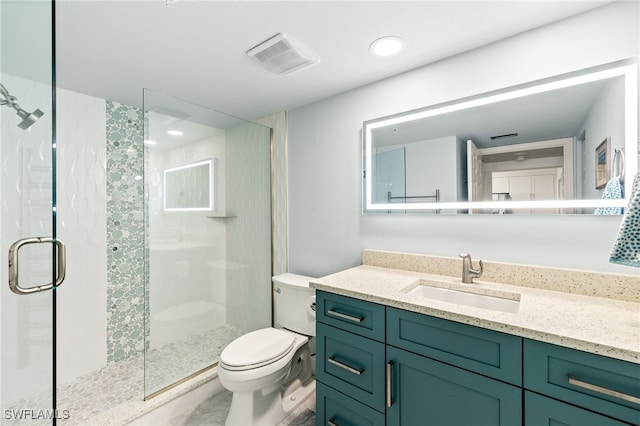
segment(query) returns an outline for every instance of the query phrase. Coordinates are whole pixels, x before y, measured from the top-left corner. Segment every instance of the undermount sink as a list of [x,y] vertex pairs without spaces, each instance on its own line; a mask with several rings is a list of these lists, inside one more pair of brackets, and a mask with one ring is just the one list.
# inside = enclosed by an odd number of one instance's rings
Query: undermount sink
[[519,307],[520,295],[516,293],[497,291],[492,295],[478,293],[471,290],[463,289],[444,288],[443,284],[426,280],[419,280],[414,288],[407,292],[408,295],[417,296],[439,301],[498,311],[512,313],[518,312]]

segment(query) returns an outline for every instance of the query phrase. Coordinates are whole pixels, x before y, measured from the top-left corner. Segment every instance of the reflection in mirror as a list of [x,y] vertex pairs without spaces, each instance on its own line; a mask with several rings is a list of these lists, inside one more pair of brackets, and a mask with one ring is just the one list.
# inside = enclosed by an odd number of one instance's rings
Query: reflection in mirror
[[[620,214],[637,169],[637,97],[638,93],[637,66],[629,63],[618,63],[423,109],[402,113],[365,122],[363,130],[364,168],[364,211],[368,213],[381,212],[482,213],[497,214],[520,213],[562,214],[573,213],[598,214]],[[614,186],[620,189],[619,196],[611,190]]]
[[214,209],[214,194],[213,190],[214,186],[213,181],[214,172],[212,159],[207,160],[164,170],[164,210],[168,212],[211,211]]

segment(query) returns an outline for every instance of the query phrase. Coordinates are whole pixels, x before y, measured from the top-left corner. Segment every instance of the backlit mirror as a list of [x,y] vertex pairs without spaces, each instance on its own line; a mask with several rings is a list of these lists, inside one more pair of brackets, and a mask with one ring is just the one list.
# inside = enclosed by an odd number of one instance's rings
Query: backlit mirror
[[637,65],[626,62],[604,66],[448,103],[367,121],[363,127],[364,173],[364,212],[369,213],[397,213],[401,212],[499,214],[519,213],[558,214],[621,214],[626,205],[633,179],[638,169],[638,84]]
[[214,207],[213,180],[213,159],[205,160],[164,170],[164,210],[168,212],[182,212],[213,211]]

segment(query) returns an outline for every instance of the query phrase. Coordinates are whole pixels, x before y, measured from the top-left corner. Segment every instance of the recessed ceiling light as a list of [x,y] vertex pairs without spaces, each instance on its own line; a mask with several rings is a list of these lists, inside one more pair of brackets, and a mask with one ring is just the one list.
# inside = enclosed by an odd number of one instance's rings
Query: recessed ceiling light
[[145,139],[144,144],[149,145],[156,145],[157,143],[156,141],[150,140],[146,140]]
[[175,136],[182,136],[183,134],[183,132],[178,130],[169,130],[166,132],[170,135]]
[[390,56],[395,54],[399,52],[404,46],[404,41],[402,38],[395,36],[387,36],[376,40],[370,45],[369,49],[371,53],[377,56]]

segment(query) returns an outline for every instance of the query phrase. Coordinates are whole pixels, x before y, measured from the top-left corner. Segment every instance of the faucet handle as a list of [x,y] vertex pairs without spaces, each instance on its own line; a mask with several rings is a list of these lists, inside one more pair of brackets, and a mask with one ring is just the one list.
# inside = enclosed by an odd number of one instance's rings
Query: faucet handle
[[464,259],[465,258],[470,258],[470,254],[466,252],[460,252],[459,255],[459,257]]
[[471,266],[470,271],[476,276],[474,277],[478,278],[482,275],[483,271],[483,261],[481,260],[479,260],[479,270],[474,270]]

